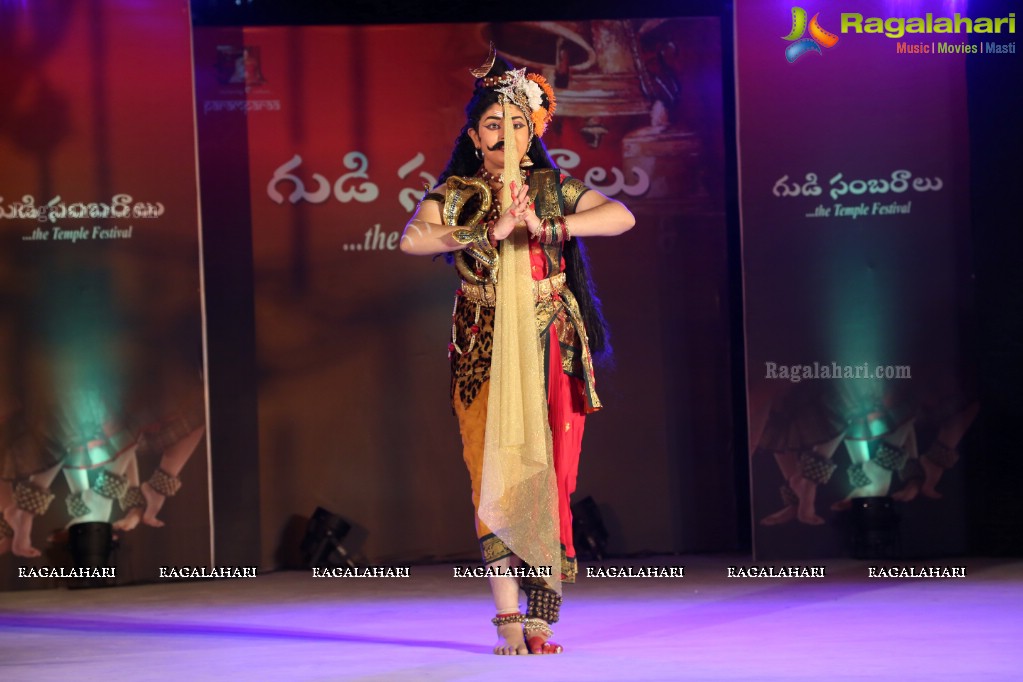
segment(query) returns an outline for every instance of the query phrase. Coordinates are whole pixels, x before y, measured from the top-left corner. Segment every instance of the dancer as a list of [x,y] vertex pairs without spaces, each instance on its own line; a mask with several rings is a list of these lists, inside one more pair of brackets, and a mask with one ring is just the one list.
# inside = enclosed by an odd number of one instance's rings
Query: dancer
[[[493,653],[507,655],[560,653],[563,649],[552,641],[550,624],[558,621],[562,581],[573,582],[576,570],[569,497],[574,490],[585,415],[601,408],[594,385],[593,358],[609,350],[606,327],[589,279],[587,264],[579,237],[619,235],[632,227],[635,219],[625,206],[558,172],[540,140],[555,111],[555,95],[544,77],[513,69],[492,50],[486,63],[471,73],[477,78],[464,125],[438,187],[428,192],[405,229],[400,246],[405,253],[421,255],[447,254],[462,280],[456,293],[449,353],[452,369],[451,397],[463,441],[463,456],[470,473],[478,539],[485,564],[500,571],[514,567],[550,568],[550,578],[503,576],[490,577],[498,637]],[[520,612],[518,590],[526,592],[526,614]]]
[[49,489],[61,469],[61,453],[40,430],[33,428],[20,406],[0,418],[0,555],[10,551],[13,555],[26,558],[37,558],[43,554],[32,543],[33,523],[36,517],[45,514],[56,496]]
[[847,426],[838,406],[836,392],[831,384],[807,382],[794,385],[775,398],[767,421],[755,453],[772,453],[785,482],[780,489],[782,508],[760,519],[759,524],[767,526],[783,524],[796,520],[807,525],[822,525],[826,521],[817,513],[816,502],[818,487],[828,484],[837,466],[832,459],[844,436]]

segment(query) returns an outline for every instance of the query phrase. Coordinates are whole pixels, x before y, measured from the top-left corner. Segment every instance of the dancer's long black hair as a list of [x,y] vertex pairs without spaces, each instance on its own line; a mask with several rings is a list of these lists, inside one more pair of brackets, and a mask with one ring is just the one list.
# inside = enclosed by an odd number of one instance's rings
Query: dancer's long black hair
[[[566,276],[568,285],[578,301],[588,337],[590,350],[594,358],[604,364],[610,364],[612,356],[609,328],[602,312],[601,304],[591,277],[587,255],[581,239],[573,238],[564,244],[563,254],[566,265]],[[499,101],[499,95],[495,90],[484,87],[482,79],[476,81],[476,86],[472,98],[466,107],[466,122],[455,142],[451,157],[439,180],[441,186],[449,176],[474,176],[481,164],[475,153],[475,146],[468,134],[469,129],[478,129],[482,114],[491,106]],[[540,138],[534,136],[526,154],[533,163],[532,169],[550,168],[557,169]],[[513,68],[505,61],[499,57],[487,76],[499,76]],[[550,107],[545,93],[542,100],[545,106]]]

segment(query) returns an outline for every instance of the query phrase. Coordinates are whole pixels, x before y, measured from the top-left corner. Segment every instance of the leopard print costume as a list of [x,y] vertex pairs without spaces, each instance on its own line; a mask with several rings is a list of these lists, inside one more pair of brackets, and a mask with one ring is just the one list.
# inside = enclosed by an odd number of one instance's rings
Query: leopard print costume
[[[471,301],[463,296],[459,296],[454,319],[457,343],[461,349],[468,349],[471,342],[472,327],[475,323],[479,329],[471,349],[460,354],[451,353],[452,380],[451,385],[451,399],[457,394],[464,406],[469,407],[479,393],[481,386],[489,380],[493,342],[495,308]],[[479,307],[479,322],[475,322],[477,307]]]

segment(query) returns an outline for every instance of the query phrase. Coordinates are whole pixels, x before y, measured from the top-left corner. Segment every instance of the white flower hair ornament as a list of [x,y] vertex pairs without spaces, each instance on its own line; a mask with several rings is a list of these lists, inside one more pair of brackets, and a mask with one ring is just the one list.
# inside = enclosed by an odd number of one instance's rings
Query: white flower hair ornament
[[[495,91],[503,95],[529,115],[529,126],[531,135],[542,137],[552,119],[556,106],[556,101],[553,90],[547,80],[541,74],[527,73],[525,67],[496,76],[483,78],[484,87],[494,87]],[[542,102],[545,94],[550,105],[546,108]]]

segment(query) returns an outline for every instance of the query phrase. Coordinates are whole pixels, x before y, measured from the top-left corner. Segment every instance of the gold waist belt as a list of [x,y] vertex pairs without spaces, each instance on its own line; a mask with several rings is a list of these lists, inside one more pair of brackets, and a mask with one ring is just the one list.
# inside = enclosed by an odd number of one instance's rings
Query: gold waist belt
[[[466,300],[492,307],[495,305],[497,299],[496,288],[493,283],[474,284],[463,281],[460,286]],[[533,282],[534,301],[543,302],[553,300],[556,294],[566,287],[566,274],[562,272],[551,277]]]

